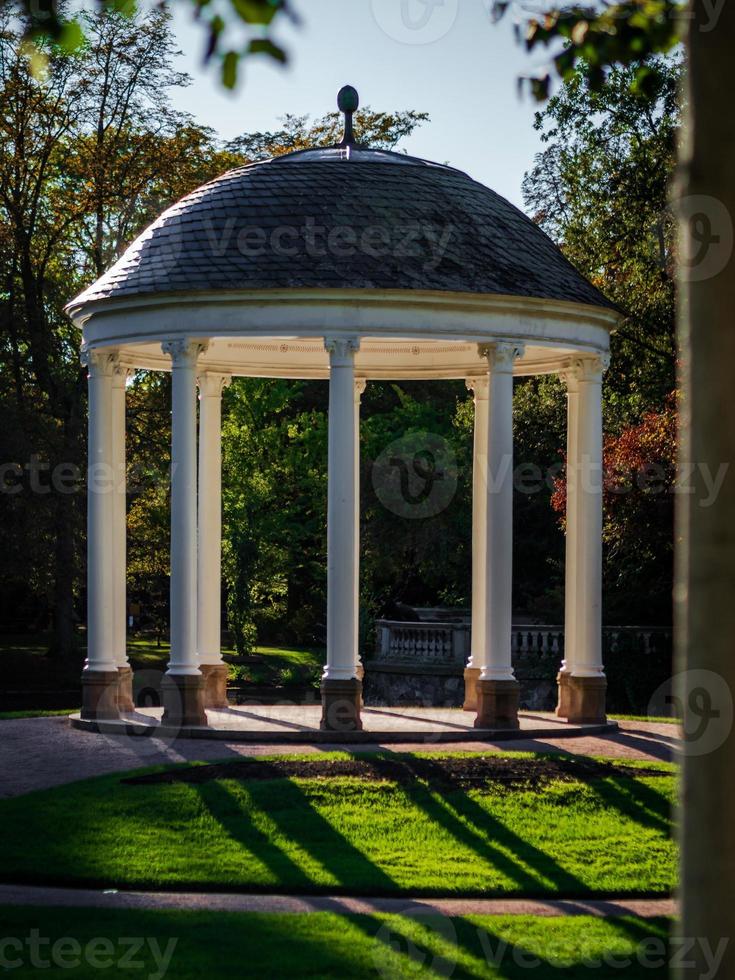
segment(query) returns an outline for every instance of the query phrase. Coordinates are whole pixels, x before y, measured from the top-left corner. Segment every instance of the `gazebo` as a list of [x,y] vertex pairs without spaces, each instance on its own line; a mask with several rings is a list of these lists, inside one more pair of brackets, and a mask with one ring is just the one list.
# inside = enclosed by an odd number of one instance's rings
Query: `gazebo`
[[180,726],[207,726],[206,708],[226,707],[226,670],[220,647],[221,477],[220,425],[222,389],[236,376],[326,380],[329,384],[328,461],[328,570],[327,655],[321,687],[323,730],[360,730],[362,670],[357,647],[359,536],[359,418],[361,393],[368,381],[382,379],[464,379],[474,395],[471,655],[467,664],[465,708],[476,711],[476,728],[517,728],[519,693],[511,662],[513,439],[513,377],[555,373],[564,378],[568,393],[565,650],[559,673],[558,717],[579,723],[604,722],[606,684],[601,654],[601,381],[619,311],[571,265],[552,241],[522,211],[453,167],[356,144],[351,127],[358,93],[345,86],[337,99],[345,118],[345,137],[337,146],[304,150],[235,169],[195,190],[163,213],[105,274],[69,304],[68,310],[83,332],[82,360],[89,370],[88,651],[83,674],[82,720],[110,721],[133,709],[126,639],[125,391],[127,374],[136,369],[172,372],[170,660],[162,686],[164,719]]

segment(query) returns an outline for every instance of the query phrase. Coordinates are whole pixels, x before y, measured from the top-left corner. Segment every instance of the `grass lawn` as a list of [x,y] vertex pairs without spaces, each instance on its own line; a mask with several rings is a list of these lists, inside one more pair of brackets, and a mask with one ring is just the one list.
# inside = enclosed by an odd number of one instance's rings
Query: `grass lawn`
[[611,720],[619,720],[639,722],[644,722],[660,724],[668,724],[677,726],[681,725],[681,719],[671,716],[656,716],[612,713],[607,716]]
[[[78,698],[79,680],[86,648],[84,635],[79,636],[80,646],[74,659],[64,662],[46,656],[50,636],[41,634],[33,636],[4,636],[0,642],[0,655],[4,679],[10,691],[41,691],[37,706],[30,697],[12,698],[4,704],[5,708],[15,710],[0,713],[0,717],[26,717],[46,713],[43,708],[59,709],[70,708]],[[317,686],[326,651],[316,648],[290,648],[257,646],[250,657],[238,661],[235,649],[224,648],[223,653],[229,662],[231,683],[243,682],[265,688],[295,687],[303,690]],[[127,647],[130,660],[136,670],[165,671],[169,657],[169,643],[165,640],[158,644],[154,638],[129,638]],[[50,696],[42,692],[57,692],[57,697]]]
[[[129,783],[120,775],[105,776],[0,802],[0,875],[5,881],[91,884],[117,887],[241,889],[306,892],[520,895],[667,894],[675,882],[675,848],[670,835],[669,810],[676,790],[673,765],[632,763],[605,777],[544,778],[552,760],[539,756],[534,780],[513,787],[485,779],[466,786],[444,779],[438,755],[398,756],[386,753],[372,758],[400,760],[424,759],[436,777],[396,778],[318,775],[273,776],[266,760],[249,760],[227,778],[191,780],[182,766],[174,781]],[[335,753],[320,759],[350,760],[349,753]]]
[[[148,977],[158,980],[167,975],[176,980],[197,980],[201,977],[314,978],[430,978],[443,977],[518,980],[531,977],[547,980],[551,977],[641,980],[666,977],[665,949],[669,923],[666,919],[567,917],[554,918],[479,916],[453,919],[429,913],[410,915],[337,915],[332,913],[284,914],[21,908],[0,908],[5,936],[23,939],[35,928],[49,942],[40,948],[40,955],[50,962],[59,958],[52,944],[64,936],[68,944],[60,948],[62,964],[42,970],[47,977],[97,978],[104,963],[115,977]],[[38,976],[29,963],[30,952],[27,946],[19,953],[6,947],[5,957],[22,956],[25,964],[11,970],[14,977]],[[136,965],[126,969],[121,958],[131,955],[130,941],[123,937],[137,937]],[[98,941],[108,940],[105,950]]]
[[[230,681],[246,681],[257,685],[274,686],[314,684],[325,661],[325,650],[314,648],[288,648],[264,646],[257,646],[245,662],[236,662],[237,653],[234,649],[225,647],[222,652],[225,657],[236,661],[230,663]],[[165,669],[169,655],[169,643],[161,641],[160,646],[152,639],[129,639],[128,644],[128,654],[131,660],[142,668]]]
[[51,710],[33,709],[28,710],[8,711],[0,711],[0,720],[9,720],[36,717],[44,717],[63,716],[71,714],[78,709],[55,709]]

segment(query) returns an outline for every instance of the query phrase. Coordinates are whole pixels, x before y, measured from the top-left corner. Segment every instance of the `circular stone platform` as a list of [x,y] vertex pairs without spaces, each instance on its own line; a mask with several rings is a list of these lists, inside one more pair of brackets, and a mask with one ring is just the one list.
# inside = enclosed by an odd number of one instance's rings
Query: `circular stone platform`
[[239,705],[219,710],[207,709],[209,727],[161,725],[162,708],[143,708],[122,715],[119,721],[84,720],[77,714],[69,716],[72,727],[93,732],[171,739],[177,738],[208,739],[233,742],[270,743],[387,743],[421,741],[436,743],[507,740],[536,738],[541,739],[587,736],[616,731],[617,723],[571,724],[551,713],[519,712],[520,729],[514,730],[474,728],[475,713],[456,708],[388,707],[363,707],[361,714],[363,725],[362,731],[320,731],[321,704],[303,705]]

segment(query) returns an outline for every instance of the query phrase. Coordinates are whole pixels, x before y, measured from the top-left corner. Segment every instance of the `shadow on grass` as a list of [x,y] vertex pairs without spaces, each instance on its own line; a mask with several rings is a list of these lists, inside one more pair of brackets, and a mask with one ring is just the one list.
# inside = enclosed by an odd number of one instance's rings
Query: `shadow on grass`
[[[530,896],[548,894],[549,890],[568,895],[589,894],[590,889],[581,879],[566,870],[547,853],[525,840],[482,808],[463,791],[450,791],[443,797],[424,782],[418,780],[406,788],[410,801],[437,825],[443,827],[454,839],[515,884],[514,893],[522,892]],[[258,803],[257,794],[249,793],[250,805],[261,808],[280,833],[309,855],[332,875],[339,890],[357,894],[393,894],[401,890],[397,882],[341,833],[315,809],[307,794],[290,779],[277,778],[269,783],[269,805],[267,809]],[[233,839],[258,855],[276,877],[279,889],[300,888],[307,891],[322,890],[300,866],[255,825],[223,780],[200,783],[196,788],[209,811]],[[384,755],[410,767],[410,759],[386,751]],[[432,769],[431,760],[421,759],[422,776]],[[443,772],[436,766],[436,783],[442,785]]]
[[[354,845],[315,809],[302,789],[290,779],[278,778],[269,783],[272,807],[261,809],[283,835],[292,841],[333,876],[341,891],[350,890],[367,894],[390,894],[400,890],[396,882]],[[255,825],[225,782],[211,781],[197,785],[197,790],[208,810],[232,838],[253,852],[277,877],[277,889],[299,888],[305,891],[323,890],[290,856]],[[249,799],[251,806],[258,807],[258,801],[251,792]],[[351,889],[349,879],[361,882],[360,888]],[[289,819],[284,820],[284,814],[290,814]]]
[[[455,839],[475,852],[478,856],[508,876],[528,895],[546,894],[550,887],[556,886],[560,892],[568,894],[581,894],[590,889],[579,878],[563,869],[560,864],[546,853],[522,838],[476,803],[465,791],[451,791],[442,797],[428,785],[417,782],[411,792],[411,799],[431,819],[445,828]],[[435,782],[441,785],[443,778],[441,767],[434,762]],[[431,760],[422,759],[422,767],[428,765],[431,772]],[[386,751],[386,757],[394,754]],[[406,764],[410,767],[410,758]]]
[[[378,977],[449,977],[482,980],[491,977],[501,980],[526,980],[530,976],[546,980],[557,977],[574,980],[623,976],[628,980],[666,977],[668,973],[665,938],[669,922],[663,918],[646,921],[627,916],[605,921],[605,925],[614,935],[589,939],[584,931],[586,923],[580,923],[578,932],[568,928],[576,917],[565,918],[563,928],[554,934],[561,919],[544,920],[543,925],[552,924],[553,932],[535,943],[514,941],[506,937],[519,929],[512,929],[492,931],[487,920],[473,921],[467,918],[449,918],[428,905],[410,902],[400,915],[380,919],[370,916],[356,916],[350,921],[374,942],[372,958]],[[654,956],[642,944],[656,939],[660,945]],[[526,923],[519,919],[521,929]]]

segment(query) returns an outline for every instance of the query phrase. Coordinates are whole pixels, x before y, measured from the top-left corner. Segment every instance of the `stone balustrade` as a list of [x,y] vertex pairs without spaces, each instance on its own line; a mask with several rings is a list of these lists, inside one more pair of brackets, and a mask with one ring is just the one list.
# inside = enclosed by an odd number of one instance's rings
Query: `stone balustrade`
[[[417,610],[421,618],[416,622],[382,619],[376,621],[376,647],[374,656],[365,661],[366,675],[365,692],[366,702],[374,704],[461,704],[463,696],[463,670],[471,651],[471,623],[467,615],[448,616],[442,621],[431,621],[421,616],[424,610]],[[554,706],[556,695],[556,674],[564,654],[564,626],[513,624],[511,634],[511,651],[514,672],[521,685],[522,705],[527,708],[549,709]],[[616,664],[642,659],[652,667],[646,673],[652,685],[670,659],[672,643],[672,629],[647,626],[611,627],[602,630],[602,648],[608,676],[628,704],[633,705],[635,698],[624,693],[615,678]]]

